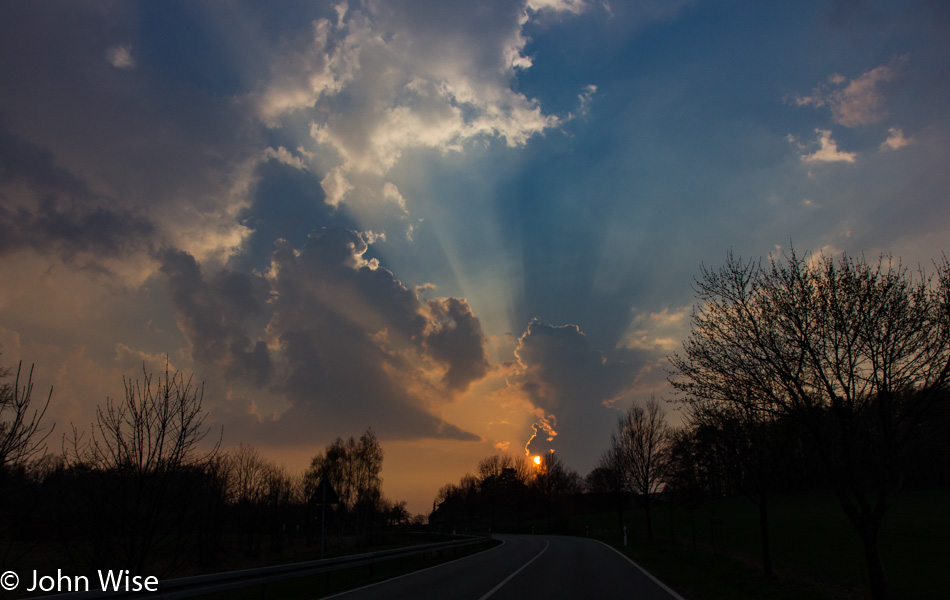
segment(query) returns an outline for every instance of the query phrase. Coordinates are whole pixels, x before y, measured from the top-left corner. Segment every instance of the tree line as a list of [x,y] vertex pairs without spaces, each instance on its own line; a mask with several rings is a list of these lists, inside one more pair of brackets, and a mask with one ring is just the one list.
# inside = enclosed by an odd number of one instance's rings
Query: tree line
[[552,453],[539,457],[537,464],[523,456],[500,454],[487,457],[477,464],[475,474],[464,474],[457,484],[445,484],[439,491],[433,503],[433,509],[428,518],[429,526],[446,531],[527,531],[530,527],[527,523],[541,519],[552,529],[564,517],[576,511],[570,504],[572,497],[583,490],[583,482],[579,474],[566,466],[559,456]]
[[[214,431],[204,422],[207,414],[202,408],[204,389],[183,373],[166,371],[157,377],[143,369],[142,379],[124,379],[124,396],[97,406],[95,420],[88,432],[75,428],[63,437],[61,452],[47,451],[52,427],[41,422],[53,393],[34,403],[32,371],[25,375],[21,365],[15,377],[10,369],[0,371],[0,516],[0,569],[65,568],[78,575],[106,565],[120,565],[135,574],[166,576],[188,569],[212,570],[315,549],[318,543],[336,553],[346,547],[378,544],[383,535],[413,522],[404,503],[387,500],[381,492],[382,447],[371,428],[358,438],[338,439],[314,456],[307,471],[294,475],[246,444],[223,452],[221,445],[223,431]],[[326,506],[313,493],[323,479],[335,490]]]

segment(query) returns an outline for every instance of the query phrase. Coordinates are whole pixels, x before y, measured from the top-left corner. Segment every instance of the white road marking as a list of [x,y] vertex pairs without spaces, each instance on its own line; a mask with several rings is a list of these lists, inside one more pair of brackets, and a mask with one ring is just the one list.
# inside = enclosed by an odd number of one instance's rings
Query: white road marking
[[479,600],[486,600],[505,585],[509,581],[543,554],[547,550],[550,545],[550,541],[545,541],[545,545],[540,552],[518,569],[512,573],[505,579],[491,590],[481,597]]
[[595,539],[590,540],[601,544],[609,548],[621,556],[637,568],[641,572],[669,594],[676,600],[686,600],[676,592],[670,588],[629,557],[610,545]]
[[436,569],[454,562],[473,557],[483,552],[495,550],[504,546],[507,542],[502,539],[500,545],[468,555],[457,558],[435,565],[386,579],[363,586],[347,590],[328,596],[324,596],[319,600],[329,600],[333,598],[341,597],[351,593],[359,591],[379,585],[386,584],[399,579],[416,575],[429,570]]

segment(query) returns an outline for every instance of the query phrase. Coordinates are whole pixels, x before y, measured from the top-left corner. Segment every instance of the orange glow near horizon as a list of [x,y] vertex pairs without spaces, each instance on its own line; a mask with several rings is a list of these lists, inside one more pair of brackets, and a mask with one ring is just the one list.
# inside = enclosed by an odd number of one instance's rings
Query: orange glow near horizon
[[537,455],[533,457],[533,460],[534,464],[540,466],[541,462],[541,457],[538,455]]

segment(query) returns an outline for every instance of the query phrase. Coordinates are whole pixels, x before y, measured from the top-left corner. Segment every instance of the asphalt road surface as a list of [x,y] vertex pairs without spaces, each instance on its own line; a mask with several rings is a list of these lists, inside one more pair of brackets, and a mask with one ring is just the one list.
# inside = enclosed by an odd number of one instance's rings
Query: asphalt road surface
[[342,600],[444,600],[524,600],[529,598],[600,600],[620,599],[629,600],[683,600],[677,594],[655,579],[630,560],[605,544],[585,538],[554,536],[495,535],[503,544],[495,548],[441,565],[336,595],[331,598]]

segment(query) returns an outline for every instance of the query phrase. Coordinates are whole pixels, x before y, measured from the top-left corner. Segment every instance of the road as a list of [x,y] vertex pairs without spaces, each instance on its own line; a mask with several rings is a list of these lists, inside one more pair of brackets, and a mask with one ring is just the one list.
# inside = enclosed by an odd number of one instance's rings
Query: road
[[449,597],[455,600],[522,600],[531,597],[553,600],[561,598],[595,600],[683,600],[679,596],[654,579],[633,562],[607,545],[590,539],[558,536],[495,535],[503,544],[492,549],[448,563],[332,596],[336,600],[441,600]]

